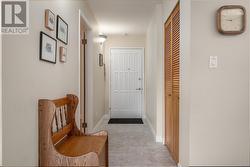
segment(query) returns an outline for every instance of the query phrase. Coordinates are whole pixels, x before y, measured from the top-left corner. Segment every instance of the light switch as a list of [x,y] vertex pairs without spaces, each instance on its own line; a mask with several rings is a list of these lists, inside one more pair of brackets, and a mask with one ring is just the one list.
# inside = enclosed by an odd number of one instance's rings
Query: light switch
[[218,57],[216,56],[210,56],[209,67],[210,68],[217,68],[218,66]]

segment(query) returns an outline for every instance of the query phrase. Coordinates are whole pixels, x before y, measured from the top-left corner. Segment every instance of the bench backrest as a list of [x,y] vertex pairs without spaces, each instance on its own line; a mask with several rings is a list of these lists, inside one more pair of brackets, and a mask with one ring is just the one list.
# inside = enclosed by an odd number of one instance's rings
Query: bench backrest
[[66,95],[68,96],[60,99],[52,100],[39,100],[39,121],[43,120],[43,122],[39,122],[39,128],[50,127],[50,130],[47,131],[46,130],[43,132],[50,132],[53,145],[57,143],[67,136],[71,135],[75,135],[76,124],[75,121],[75,114],[78,103],[78,99],[77,96],[73,95]]

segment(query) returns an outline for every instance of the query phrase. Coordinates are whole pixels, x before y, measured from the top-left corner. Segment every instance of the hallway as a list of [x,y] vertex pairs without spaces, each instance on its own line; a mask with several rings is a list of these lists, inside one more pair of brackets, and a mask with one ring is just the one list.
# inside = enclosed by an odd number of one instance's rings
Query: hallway
[[[52,0],[1,0],[1,19],[2,30],[0,36],[0,80],[0,159],[0,166],[73,166],[138,167],[177,167],[200,166],[250,166],[250,20],[250,0]],[[138,119],[143,120],[144,124],[108,124],[109,119]]]
[[112,167],[124,166],[135,167],[174,167],[176,166],[169,153],[165,146],[160,143],[156,143],[147,123],[144,119],[144,125],[138,125],[140,124],[134,125],[108,124],[108,119],[104,119],[101,126],[97,130],[107,130],[109,134],[109,165]]

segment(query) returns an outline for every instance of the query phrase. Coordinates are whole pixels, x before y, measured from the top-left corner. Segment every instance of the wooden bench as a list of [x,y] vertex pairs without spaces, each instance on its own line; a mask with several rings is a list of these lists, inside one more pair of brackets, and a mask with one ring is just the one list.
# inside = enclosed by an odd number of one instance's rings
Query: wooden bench
[[108,166],[108,135],[106,131],[102,131],[95,134],[87,135],[84,134],[77,128],[75,120],[75,114],[78,103],[78,98],[74,95],[67,95],[67,97],[61,99],[53,100],[39,100],[39,165],[42,166]]

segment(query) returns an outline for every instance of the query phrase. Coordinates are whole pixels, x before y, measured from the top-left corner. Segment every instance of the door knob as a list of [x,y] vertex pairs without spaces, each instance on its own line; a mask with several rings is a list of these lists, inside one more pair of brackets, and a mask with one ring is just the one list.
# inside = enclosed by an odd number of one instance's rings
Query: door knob
[[142,88],[138,88],[135,90],[142,90]]

